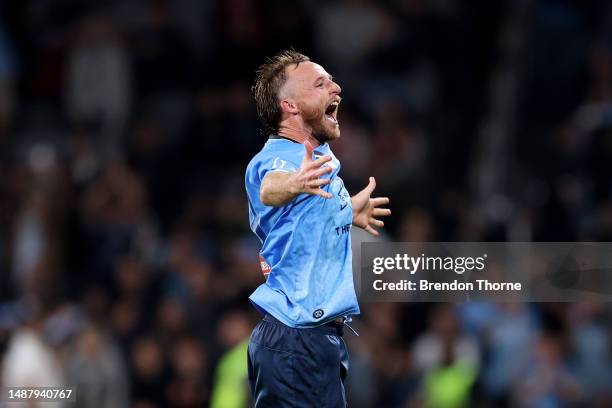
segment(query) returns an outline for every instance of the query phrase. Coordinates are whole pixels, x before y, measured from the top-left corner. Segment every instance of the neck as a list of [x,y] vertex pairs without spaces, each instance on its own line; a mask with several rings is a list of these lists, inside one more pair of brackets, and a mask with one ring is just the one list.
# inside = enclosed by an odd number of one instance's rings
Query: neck
[[279,136],[289,139],[298,143],[304,143],[307,139],[311,143],[313,147],[317,147],[321,144],[319,140],[315,137],[313,135],[311,130],[285,123],[281,123],[278,132]]

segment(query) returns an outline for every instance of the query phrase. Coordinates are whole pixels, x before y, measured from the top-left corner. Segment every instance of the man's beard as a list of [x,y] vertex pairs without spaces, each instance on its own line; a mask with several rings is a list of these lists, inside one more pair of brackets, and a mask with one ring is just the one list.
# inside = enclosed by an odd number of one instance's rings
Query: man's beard
[[327,119],[324,111],[320,111],[314,112],[311,110],[303,110],[303,112],[308,114],[303,116],[304,121],[307,125],[311,127],[313,136],[322,144],[339,138],[339,132],[337,128],[331,128],[328,126],[326,124]]
[[325,126],[323,122],[328,120],[323,116],[311,124],[313,135],[319,142],[323,144],[323,143],[334,140],[338,137],[336,133],[332,130]]

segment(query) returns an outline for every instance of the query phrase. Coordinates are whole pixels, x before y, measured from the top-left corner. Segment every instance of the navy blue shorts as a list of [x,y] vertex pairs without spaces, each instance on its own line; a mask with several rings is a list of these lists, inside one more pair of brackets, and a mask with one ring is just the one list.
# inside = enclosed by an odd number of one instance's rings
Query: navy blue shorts
[[343,326],[327,325],[311,328],[291,328],[268,315],[253,329],[248,348],[248,372],[254,408],[281,407],[318,407],[343,408],[347,406],[344,383],[348,370],[348,353],[343,337]]

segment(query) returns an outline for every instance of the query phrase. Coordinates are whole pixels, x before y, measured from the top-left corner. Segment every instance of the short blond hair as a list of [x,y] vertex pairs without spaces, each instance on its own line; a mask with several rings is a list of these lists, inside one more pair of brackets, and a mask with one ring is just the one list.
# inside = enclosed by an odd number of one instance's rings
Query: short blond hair
[[281,89],[287,81],[286,68],[292,65],[299,65],[301,62],[310,61],[309,57],[294,50],[285,50],[268,59],[258,68],[254,85],[252,89],[253,96],[256,102],[257,114],[267,133],[277,133],[282,111],[280,107],[279,93]]

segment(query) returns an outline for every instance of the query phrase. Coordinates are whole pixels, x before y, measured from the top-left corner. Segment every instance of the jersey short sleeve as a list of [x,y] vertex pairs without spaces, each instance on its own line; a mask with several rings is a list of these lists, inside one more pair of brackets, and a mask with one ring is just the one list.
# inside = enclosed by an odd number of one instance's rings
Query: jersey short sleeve
[[304,153],[304,147],[299,144],[282,140],[277,140],[271,139],[266,144],[264,148],[251,160],[246,169],[245,182],[249,205],[250,227],[263,243],[268,233],[270,224],[280,215],[280,209],[266,206],[261,203],[259,194],[262,181],[269,172],[295,172],[299,170],[299,165]]
[[300,166],[292,161],[285,154],[284,157],[280,156],[280,155],[268,154],[253,163],[257,173],[260,183],[268,172],[297,172]]

